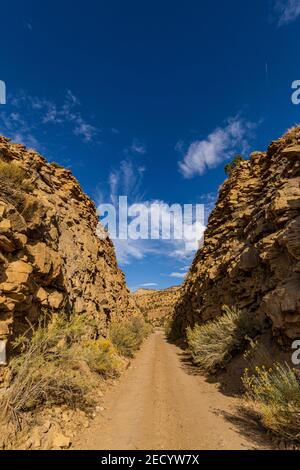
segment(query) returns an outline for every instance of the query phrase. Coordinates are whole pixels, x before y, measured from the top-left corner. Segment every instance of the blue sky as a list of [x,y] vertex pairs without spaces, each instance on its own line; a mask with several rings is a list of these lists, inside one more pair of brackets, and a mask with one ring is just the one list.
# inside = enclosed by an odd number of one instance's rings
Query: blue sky
[[[224,164],[234,153],[242,153],[247,157],[250,151],[264,149],[269,142],[300,121],[300,107],[291,103],[291,83],[300,78],[299,45],[300,21],[300,0],[231,0],[143,1],[87,0],[83,3],[65,0],[46,2],[13,0],[1,5],[1,51],[0,80],[7,82],[7,105],[0,105],[0,133],[39,150],[48,159],[70,167],[86,192],[97,202],[111,199],[112,191],[127,192],[132,201],[163,201],[167,203],[204,203],[208,212],[212,206],[219,186],[224,180]],[[147,242],[137,243],[132,241],[119,247],[118,256],[130,287],[142,286],[165,287],[181,282],[194,254],[185,255],[178,246]]]

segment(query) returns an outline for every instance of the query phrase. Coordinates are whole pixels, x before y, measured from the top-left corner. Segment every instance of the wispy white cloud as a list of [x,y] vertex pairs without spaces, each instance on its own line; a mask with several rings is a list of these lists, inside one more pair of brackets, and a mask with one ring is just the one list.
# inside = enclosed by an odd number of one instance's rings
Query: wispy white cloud
[[131,291],[135,292],[140,289],[154,289],[158,287],[159,285],[158,283],[150,282],[149,283],[137,284],[139,285],[131,286],[130,289]]
[[98,132],[95,126],[86,121],[79,110],[81,104],[79,99],[73,94],[71,90],[67,90],[62,106],[60,107],[53,102],[45,99],[39,100],[35,98],[32,101],[33,108],[41,110],[44,114],[42,119],[44,124],[49,123],[62,125],[69,124],[72,126],[72,130],[75,135],[82,137],[84,141],[91,142]]
[[[200,240],[202,240],[205,227],[199,220],[199,212],[197,221],[195,211],[190,219],[186,214],[183,221],[181,211],[174,211],[170,213],[170,206],[162,200],[148,200],[142,192],[143,183],[144,167],[138,166],[129,160],[123,160],[120,164],[119,168],[112,170],[109,175],[107,185],[107,190],[103,192],[103,185],[101,185],[101,189],[96,196],[96,199],[101,219],[101,211],[100,204],[113,203],[118,216],[118,206],[119,196],[127,196],[128,200],[128,206],[139,203],[143,205],[143,222],[146,226],[146,237],[142,239],[140,238],[136,240],[131,238],[124,240],[119,238],[112,240],[115,246],[118,262],[123,265],[129,264],[135,260],[140,260],[149,255],[156,256],[163,256],[174,259],[178,262],[183,259],[189,261],[199,247]],[[154,239],[151,235],[151,231],[150,220],[160,220],[159,233],[159,239]],[[170,237],[166,239],[162,239],[162,228],[170,225]],[[177,238],[174,231],[175,227],[182,227],[183,231],[183,236]],[[131,220],[129,217],[128,221],[130,224]],[[138,214],[139,219],[141,220],[140,214]]]
[[232,157],[237,152],[245,152],[248,148],[248,138],[255,126],[254,124],[246,121],[238,117],[227,119],[224,127],[218,127],[207,136],[207,138],[193,142],[189,147],[183,159],[179,164],[179,169],[182,175],[186,178],[191,178],[197,175],[202,175],[208,170],[217,166],[227,159]]
[[134,138],[132,143],[130,147],[130,151],[133,153],[142,155],[145,154],[146,154],[146,149],[145,145],[141,143],[138,139]]
[[113,242],[115,247],[117,259],[121,265],[130,265],[133,261],[140,260],[144,258],[148,255],[159,254],[159,250],[155,248],[149,244],[149,240],[134,240],[128,239],[124,240],[120,239],[113,240]]
[[186,274],[190,267],[190,265],[185,265],[180,268],[179,269],[180,271],[184,271]]
[[285,25],[294,21],[299,17],[300,13],[300,0],[275,0],[275,11],[278,16],[278,25],[281,26]]
[[93,125],[89,124],[83,120],[81,116],[80,117],[79,115],[75,121],[75,126],[73,131],[75,135],[83,137],[84,141],[89,142],[91,142],[96,135],[97,134],[97,130]]
[[186,277],[187,273],[188,272],[173,272],[169,274],[169,276],[175,278],[184,279]]
[[[128,157],[126,160],[122,160],[118,168],[113,168],[108,177],[106,188],[102,183],[96,191],[96,197],[97,208],[99,205],[109,203],[118,208],[118,200],[119,196],[127,196],[129,205],[135,203],[143,199],[142,186],[142,181],[145,168],[140,165],[135,165]],[[117,239],[113,241],[115,248],[118,261],[121,265],[128,265],[134,260],[138,260],[143,258],[152,251],[147,242],[147,240],[127,240]]]
[[106,188],[103,189],[103,184],[97,189],[96,194],[97,205],[109,202],[117,205],[119,195],[120,196],[127,196],[129,203],[133,203],[143,199],[144,195],[142,188],[142,181],[145,170],[145,166],[134,164],[129,158],[121,161],[118,168],[113,168],[110,172]]
[[156,283],[152,283],[153,282],[149,283],[145,283],[140,285],[140,287],[153,287],[159,285]]
[[40,142],[40,136],[43,136],[50,126],[58,126],[67,128],[75,135],[81,137],[84,142],[92,142],[99,132],[99,130],[85,119],[80,110],[80,101],[69,89],[64,96],[63,104],[59,105],[53,101],[48,99],[29,95],[24,92],[20,92],[14,96],[10,98],[6,109],[0,112],[0,131],[17,142],[42,150],[43,146]]
[[26,145],[31,148],[40,149],[40,143],[35,136],[33,132],[34,131],[33,126],[24,119],[19,112],[14,111],[10,113],[1,110],[0,119],[0,133],[3,133],[14,141]]
[[130,158],[134,156],[141,156],[146,154],[147,152],[146,147],[139,139],[135,138],[133,138],[132,143],[124,148],[124,153],[127,158]]

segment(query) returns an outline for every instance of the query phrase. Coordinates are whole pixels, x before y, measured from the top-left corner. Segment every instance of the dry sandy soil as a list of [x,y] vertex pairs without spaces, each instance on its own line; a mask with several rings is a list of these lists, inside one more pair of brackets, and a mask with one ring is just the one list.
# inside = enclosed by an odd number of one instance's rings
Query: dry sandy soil
[[96,417],[90,429],[84,429],[73,443],[73,448],[84,449],[98,449],[125,450],[142,449],[146,450],[165,449],[248,449],[267,448],[262,443],[258,432],[246,430],[240,425],[234,424],[228,417],[236,414],[236,408],[239,403],[239,399],[221,394],[216,384],[208,383],[205,378],[186,365],[183,360],[184,354],[182,350],[166,341],[164,333],[158,330],[150,336],[128,369],[114,387],[108,391],[104,399],[104,411]]

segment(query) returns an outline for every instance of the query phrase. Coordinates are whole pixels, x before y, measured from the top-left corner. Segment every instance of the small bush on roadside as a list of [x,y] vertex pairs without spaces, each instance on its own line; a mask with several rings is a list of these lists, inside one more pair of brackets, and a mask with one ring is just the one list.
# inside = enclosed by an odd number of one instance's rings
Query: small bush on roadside
[[78,361],[79,358],[87,364],[90,370],[106,377],[110,376],[114,376],[117,374],[121,364],[121,361],[117,354],[115,349],[109,339],[99,338],[95,340],[86,339],[74,344],[68,351],[68,354],[70,362],[73,360]]
[[300,443],[300,385],[299,380],[287,363],[275,363],[270,369],[264,366],[256,367],[253,374],[250,374],[247,368],[242,379],[247,392],[247,396],[259,417],[261,422],[266,429],[288,440],[295,442]]
[[172,318],[167,318],[166,320],[165,318],[164,324],[164,328],[165,334],[167,338],[170,338],[172,329]]
[[[118,365],[118,359],[114,349],[108,340],[96,337],[94,325],[87,317],[77,315],[68,320],[65,316],[60,317],[48,324],[40,323],[37,328],[30,327],[29,335],[19,337],[13,345],[23,352],[11,360],[10,365],[12,377],[9,389],[1,396],[0,407],[2,418],[14,422],[19,428],[21,413],[35,408],[41,405],[53,406],[65,404],[69,406],[88,410],[92,403],[89,394],[96,381],[96,376],[91,371],[104,375],[116,373]],[[82,363],[86,365],[84,369]]]
[[153,326],[142,317],[133,317],[129,322],[131,329],[134,334],[138,336],[142,335],[142,340],[149,336],[149,335],[153,330]]
[[195,325],[195,328],[187,328],[187,339],[190,352],[194,363],[203,369],[209,372],[213,372],[220,368],[223,368],[236,352],[244,349],[247,344],[247,336],[252,335],[255,330],[249,319],[248,315],[238,310],[234,310],[224,305],[225,313],[215,320],[207,322],[201,325]]
[[146,337],[150,334],[152,330],[152,326],[148,323],[146,323],[142,317],[133,317],[132,319],[122,322],[118,323],[114,321],[110,326],[109,335],[111,340],[113,344],[116,348],[119,354],[125,357],[133,357],[135,352],[139,349],[145,337]]

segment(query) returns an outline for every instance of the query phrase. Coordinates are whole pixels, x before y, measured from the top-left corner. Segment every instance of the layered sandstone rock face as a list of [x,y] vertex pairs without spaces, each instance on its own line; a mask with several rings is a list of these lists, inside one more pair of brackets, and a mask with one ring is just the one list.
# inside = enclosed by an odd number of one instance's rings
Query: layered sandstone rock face
[[300,126],[290,131],[277,141],[272,142],[266,153],[260,152],[253,153],[249,161],[244,161],[232,172],[231,176],[221,187],[217,204],[210,217],[203,247],[197,253],[182,291],[182,295],[175,308],[174,327],[178,334],[184,335],[186,327],[211,319],[220,314],[222,305],[236,306],[249,312],[249,315],[255,315],[271,326],[279,341],[286,342],[293,338],[300,338]]
[[175,286],[163,290],[145,289],[139,289],[135,292],[134,297],[137,305],[139,309],[151,323],[155,326],[163,326],[165,319],[171,317],[174,312],[174,307],[179,297],[180,287]]
[[76,179],[72,176],[70,171],[47,163],[45,159],[33,151],[27,150],[24,146],[12,144],[8,139],[0,136],[0,340],[2,348],[7,338],[18,335],[28,325],[27,321],[36,322],[44,311],[55,313],[63,312],[86,313],[92,315],[97,321],[99,332],[104,333],[110,320],[129,316],[136,311],[136,306],[125,284],[124,275],[117,266],[113,244],[109,239],[100,240],[96,233],[98,219],[94,204],[82,191]]

